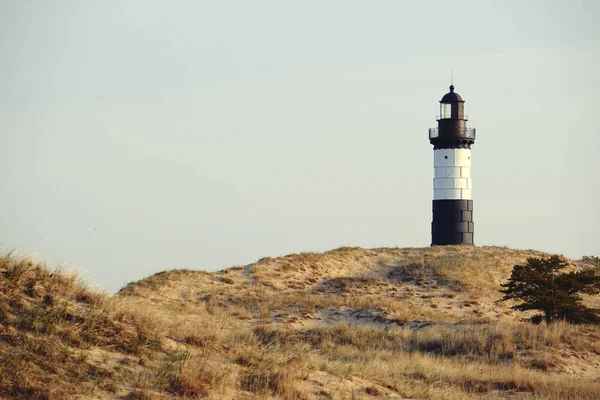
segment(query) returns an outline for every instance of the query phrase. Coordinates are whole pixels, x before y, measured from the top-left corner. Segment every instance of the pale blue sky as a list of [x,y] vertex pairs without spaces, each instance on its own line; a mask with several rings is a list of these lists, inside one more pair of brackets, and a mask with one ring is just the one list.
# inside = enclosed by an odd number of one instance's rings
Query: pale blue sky
[[435,126],[439,99],[448,91],[450,67],[478,138],[472,150],[476,244],[531,248],[577,257],[600,253],[599,218],[600,90],[600,1],[302,1],[0,1],[0,246],[79,268],[90,281],[110,291],[155,272],[170,268],[219,269],[269,256],[339,247],[428,246],[430,241],[433,157],[427,129]]

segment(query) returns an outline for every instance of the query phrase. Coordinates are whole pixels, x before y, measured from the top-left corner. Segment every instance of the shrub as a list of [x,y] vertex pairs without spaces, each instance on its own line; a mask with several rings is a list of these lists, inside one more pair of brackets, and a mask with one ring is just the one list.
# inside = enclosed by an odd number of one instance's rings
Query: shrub
[[[569,263],[561,256],[554,255],[548,258],[527,258],[527,265],[515,265],[507,283],[500,285],[505,289],[499,290],[504,294],[503,301],[513,299],[521,302],[511,308],[522,311],[533,310],[538,310],[542,311],[544,319],[548,322],[555,320],[564,320],[575,323],[594,322],[600,322],[600,314],[599,310],[588,308],[582,304],[580,294],[586,294],[591,295],[600,293],[600,276],[596,276],[594,270],[586,270],[575,272],[561,272]],[[543,316],[536,316],[533,320],[540,320]]]

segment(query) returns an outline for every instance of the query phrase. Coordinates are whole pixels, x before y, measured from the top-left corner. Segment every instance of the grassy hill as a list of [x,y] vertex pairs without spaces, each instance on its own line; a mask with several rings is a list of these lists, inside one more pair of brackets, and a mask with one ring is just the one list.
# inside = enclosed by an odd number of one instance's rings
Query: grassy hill
[[[559,324],[532,325],[499,300],[499,284],[506,281],[514,265],[532,257],[548,256],[538,251],[490,247],[447,246],[426,248],[339,249],[320,254],[308,253],[261,259],[257,263],[213,273],[188,270],[166,271],[127,285],[115,296],[91,292],[70,276],[10,255],[0,259],[0,397],[37,399],[90,398],[152,399],[173,398],[256,399],[371,399],[375,398],[464,399],[474,398],[505,399],[600,399],[600,326]],[[573,261],[571,268],[582,268],[582,261]],[[589,304],[600,304],[593,297]]]

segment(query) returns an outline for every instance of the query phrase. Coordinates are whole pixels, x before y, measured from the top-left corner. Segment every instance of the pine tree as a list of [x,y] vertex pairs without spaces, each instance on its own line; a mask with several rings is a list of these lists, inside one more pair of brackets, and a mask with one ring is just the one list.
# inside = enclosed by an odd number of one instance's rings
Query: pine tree
[[546,259],[538,258],[527,258],[527,265],[515,265],[507,283],[500,285],[505,289],[499,290],[504,294],[503,301],[511,299],[522,301],[511,308],[522,311],[533,310],[541,310],[544,318],[547,322],[558,319],[576,323],[593,322],[600,322],[600,310],[589,308],[582,304],[580,294],[588,294],[592,295],[600,293],[600,277],[592,270],[565,273],[560,271],[568,266],[568,262],[561,256],[554,255]]

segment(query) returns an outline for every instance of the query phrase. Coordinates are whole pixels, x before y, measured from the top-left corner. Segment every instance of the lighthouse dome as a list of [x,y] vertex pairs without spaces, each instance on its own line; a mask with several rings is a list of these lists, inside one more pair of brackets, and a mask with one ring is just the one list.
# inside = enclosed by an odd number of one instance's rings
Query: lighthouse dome
[[465,102],[459,94],[454,92],[454,87],[452,84],[450,87],[450,92],[444,95],[441,101],[440,100],[441,103],[460,102]]

